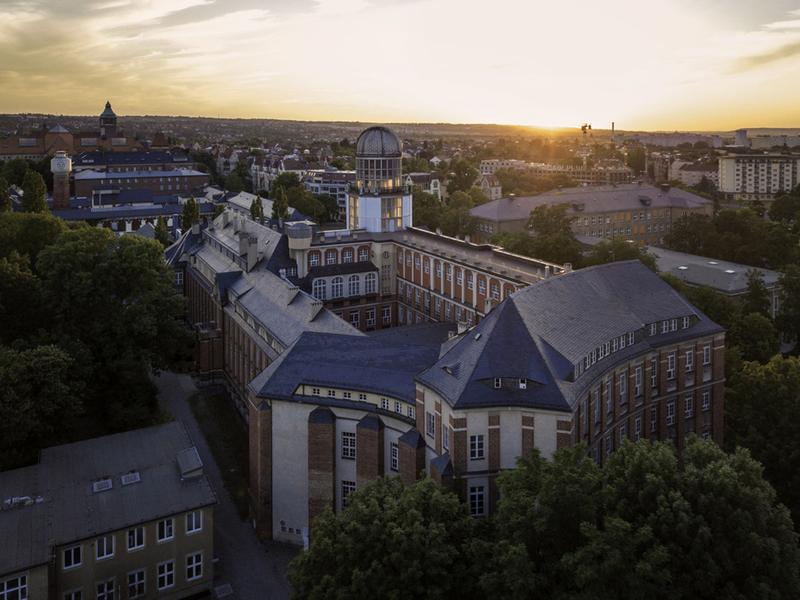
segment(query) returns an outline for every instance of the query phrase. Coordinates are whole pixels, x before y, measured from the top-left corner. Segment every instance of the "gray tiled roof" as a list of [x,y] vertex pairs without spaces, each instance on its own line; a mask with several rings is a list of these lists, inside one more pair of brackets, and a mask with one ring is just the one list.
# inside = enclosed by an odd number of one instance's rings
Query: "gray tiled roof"
[[[664,336],[646,337],[625,351],[611,356],[621,360],[654,344],[663,344],[680,336],[699,337],[722,329],[690,304],[657,275],[638,261],[624,261],[579,270],[539,282],[516,292],[491,312],[474,328],[453,342],[434,365],[419,375],[418,380],[436,390],[453,406],[461,407],[503,405],[569,410],[581,383],[591,379],[588,373],[576,383],[570,382],[574,365],[595,348],[613,338],[639,329],[652,322],[693,315],[698,319],[688,330]],[[525,378],[530,382],[527,389],[493,389],[492,382],[495,377],[512,379]],[[611,358],[597,362],[597,369],[607,368],[614,363]]]
[[779,272],[721,260],[655,247],[648,247],[648,251],[655,255],[658,268],[660,272],[671,274],[691,285],[710,287],[722,293],[733,295],[744,293],[747,289],[747,275],[750,270],[756,270],[761,274],[766,288],[772,288],[776,286],[781,276]]
[[[648,208],[653,209],[670,207],[689,208],[698,208],[711,205],[711,201],[681,189],[672,187],[666,191],[651,185],[634,183],[614,186],[590,186],[570,188],[545,193],[534,196],[506,197],[476,206],[469,212],[476,218],[498,222],[527,219],[534,208],[543,205],[552,206],[562,204],[570,205],[569,213],[574,214],[589,214]],[[575,210],[572,205],[582,205],[582,210]]]
[[[0,487],[5,495],[41,495],[45,501],[41,503],[0,512],[0,530],[5,548],[10,543],[16,545],[16,552],[0,552],[0,573],[12,571],[26,562],[30,565],[39,564],[43,548],[49,552],[49,545],[61,545],[159,518],[214,504],[217,500],[205,476],[181,480],[177,457],[181,451],[194,446],[183,426],[178,421],[165,424],[49,448],[42,451],[40,463],[36,466],[0,474]],[[94,493],[92,483],[102,478],[112,478],[112,489]],[[140,482],[123,486],[119,477],[131,471],[139,471]]]

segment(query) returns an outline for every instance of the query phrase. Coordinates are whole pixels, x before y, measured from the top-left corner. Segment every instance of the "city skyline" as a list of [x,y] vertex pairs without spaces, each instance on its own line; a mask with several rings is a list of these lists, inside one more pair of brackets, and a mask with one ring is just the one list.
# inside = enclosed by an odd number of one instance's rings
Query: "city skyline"
[[745,2],[669,2],[653,14],[630,0],[618,0],[598,6],[569,0],[556,5],[510,1],[491,6],[447,0],[312,0],[285,5],[248,0],[220,3],[212,0],[92,1],[57,4],[32,0],[0,3],[5,29],[0,35],[0,83],[5,91],[0,112],[42,112],[56,114],[94,114],[98,97],[111,99],[118,113],[313,120],[484,123],[563,127],[589,121],[602,128],[663,130],[730,130],[739,127],[789,127],[800,122],[800,109],[790,100],[800,89],[800,61],[791,60],[800,53],[800,4],[781,0],[753,6]]

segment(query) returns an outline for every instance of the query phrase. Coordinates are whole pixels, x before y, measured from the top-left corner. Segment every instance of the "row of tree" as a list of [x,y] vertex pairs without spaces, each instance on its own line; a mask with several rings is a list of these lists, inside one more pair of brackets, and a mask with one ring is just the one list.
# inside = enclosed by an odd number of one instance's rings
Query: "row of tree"
[[347,509],[336,515],[329,511],[313,522],[310,549],[291,562],[290,577],[296,598],[382,597],[471,598],[551,598],[559,600],[620,599],[790,599],[800,590],[800,552],[788,509],[778,503],[774,489],[762,478],[762,466],[743,448],[728,454],[713,443],[691,437],[679,460],[671,443],[627,442],[601,467],[588,458],[584,446],[557,451],[551,462],[536,454],[519,459],[517,468],[498,476],[499,500],[493,517],[472,520],[459,498],[428,479],[406,487],[398,478],[378,480],[349,496]]
[[155,390],[149,378],[151,369],[165,367],[190,356],[191,337],[182,324],[183,300],[174,287],[172,273],[164,263],[162,245],[138,236],[116,236],[107,229],[78,225],[70,226],[49,214],[1,213],[0,218],[0,390],[0,469],[18,466],[34,460],[40,447],[154,423],[159,418]]

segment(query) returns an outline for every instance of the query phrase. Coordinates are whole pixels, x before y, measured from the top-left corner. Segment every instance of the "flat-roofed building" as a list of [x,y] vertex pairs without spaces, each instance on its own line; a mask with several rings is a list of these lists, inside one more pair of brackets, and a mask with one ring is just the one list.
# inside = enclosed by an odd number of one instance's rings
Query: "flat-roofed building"
[[0,589],[6,598],[63,600],[153,597],[166,598],[199,598],[208,594],[213,580],[213,534],[215,495],[203,471],[202,461],[181,423],[176,422],[44,449],[38,465],[0,473],[3,506],[0,512],[0,536],[7,551],[0,552]]
[[497,233],[528,231],[528,222],[531,212],[538,206],[567,206],[567,214],[573,218],[572,229],[576,236],[609,239],[619,237],[645,244],[659,244],[670,231],[673,223],[683,216],[691,214],[702,214],[711,215],[713,211],[713,201],[678,188],[634,183],[624,185],[568,188],[532,196],[508,197],[477,206],[469,211],[478,221],[477,237],[487,239]]
[[719,191],[729,198],[741,201],[771,201],[777,193],[790,192],[800,184],[800,156],[787,154],[737,154],[719,157]]

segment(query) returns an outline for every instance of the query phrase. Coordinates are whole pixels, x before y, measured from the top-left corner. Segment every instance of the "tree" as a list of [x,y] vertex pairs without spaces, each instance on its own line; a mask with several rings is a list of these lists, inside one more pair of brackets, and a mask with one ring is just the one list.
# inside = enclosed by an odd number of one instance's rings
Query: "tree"
[[790,340],[797,342],[800,338],[800,293],[800,266],[796,265],[790,265],[785,268],[779,280],[780,290],[780,300],[779,311],[776,318],[776,322],[780,331]]
[[629,260],[639,260],[652,270],[657,272],[656,260],[655,256],[647,251],[645,247],[639,245],[621,238],[614,238],[610,240],[604,240],[592,248],[586,256],[585,263],[587,266],[603,264],[611,262]]
[[22,207],[25,212],[38,213],[47,211],[46,194],[46,187],[42,176],[37,172],[29,169],[25,174],[22,186],[23,195],[22,202]]
[[779,351],[779,341],[778,334],[771,320],[762,314],[753,312],[746,314],[735,321],[729,331],[729,345],[740,348],[742,360],[766,362]]
[[170,241],[168,227],[167,229],[166,221],[163,216],[159,216],[156,224],[155,231],[155,239],[162,244],[165,248],[170,245]]
[[35,266],[38,255],[41,250],[55,241],[67,228],[64,221],[53,216],[49,213],[0,213],[0,257],[8,257],[15,252],[30,259],[30,266]]
[[0,470],[17,467],[32,462],[42,446],[52,444],[65,429],[69,431],[71,422],[83,411],[80,396],[83,384],[74,377],[73,359],[61,349],[51,344],[20,351],[0,347],[0,388],[3,392],[0,396]]
[[12,209],[12,204],[10,195],[9,190],[9,185],[7,181],[0,175],[0,213],[5,212],[10,212]]
[[235,171],[226,177],[225,182],[225,186],[226,190],[234,193],[238,193],[244,191],[244,181],[238,173]]
[[797,440],[800,435],[800,358],[776,355],[768,363],[746,362],[731,377],[726,395],[726,444],[731,448],[742,446],[748,448],[755,459],[763,464],[766,477],[776,489],[782,502],[791,509],[795,523],[800,522],[800,454],[797,450]]
[[636,147],[629,148],[627,152],[626,164],[638,175],[644,172],[646,164],[646,154],[645,149],[641,146],[634,146]]
[[323,219],[326,213],[324,205],[307,190],[299,186],[294,186],[285,191],[288,205],[294,209],[316,221],[319,222]]
[[288,190],[294,187],[301,187],[301,181],[295,172],[283,172],[273,181],[271,186],[272,198],[276,198],[280,189]]
[[782,193],[777,195],[771,205],[769,211],[769,218],[774,221],[783,222],[790,225],[796,224],[800,219],[800,185],[789,193]]
[[21,256],[14,251],[7,257],[0,257],[0,343],[9,343],[29,335],[44,324],[45,320],[41,312],[41,295],[40,282],[30,269],[30,264],[28,256]]
[[547,205],[539,205],[532,211],[528,223],[528,227],[534,234],[531,250],[534,257],[550,262],[579,264],[581,259],[581,252],[580,245],[574,237],[571,226],[574,217],[567,215],[568,205],[551,206]]
[[7,180],[10,185],[22,186],[26,174],[29,169],[29,164],[25,159],[19,158],[15,158],[4,163],[2,169],[2,177]]
[[200,217],[199,212],[199,206],[193,196],[191,197],[185,201],[183,208],[181,223],[185,231],[192,227],[192,225],[198,222]]
[[450,168],[451,173],[447,185],[448,194],[452,194],[458,191],[466,192],[472,187],[478,175],[477,169],[464,159],[456,159],[451,163]]
[[743,314],[758,313],[770,319],[770,308],[771,306],[770,295],[764,283],[761,272],[756,269],[750,269],[747,273],[747,291],[743,297],[742,310]]
[[438,598],[473,597],[474,571],[468,561],[468,545],[471,540],[474,523],[457,497],[427,478],[408,487],[398,477],[376,480],[349,496],[347,509],[337,515],[327,510],[313,522],[310,549],[297,556],[290,565],[290,580],[297,598],[400,598],[413,597]]
[[285,188],[281,187],[274,191],[272,213],[271,218],[277,220],[282,221],[288,219],[289,215],[289,206]]
[[413,217],[413,226],[418,227],[426,227],[433,232],[440,227],[440,220],[445,208],[439,200],[432,194],[425,192],[419,187],[415,186],[412,193]]
[[263,224],[264,220],[264,211],[262,202],[260,196],[256,196],[251,203],[250,209],[251,217],[259,222]]

